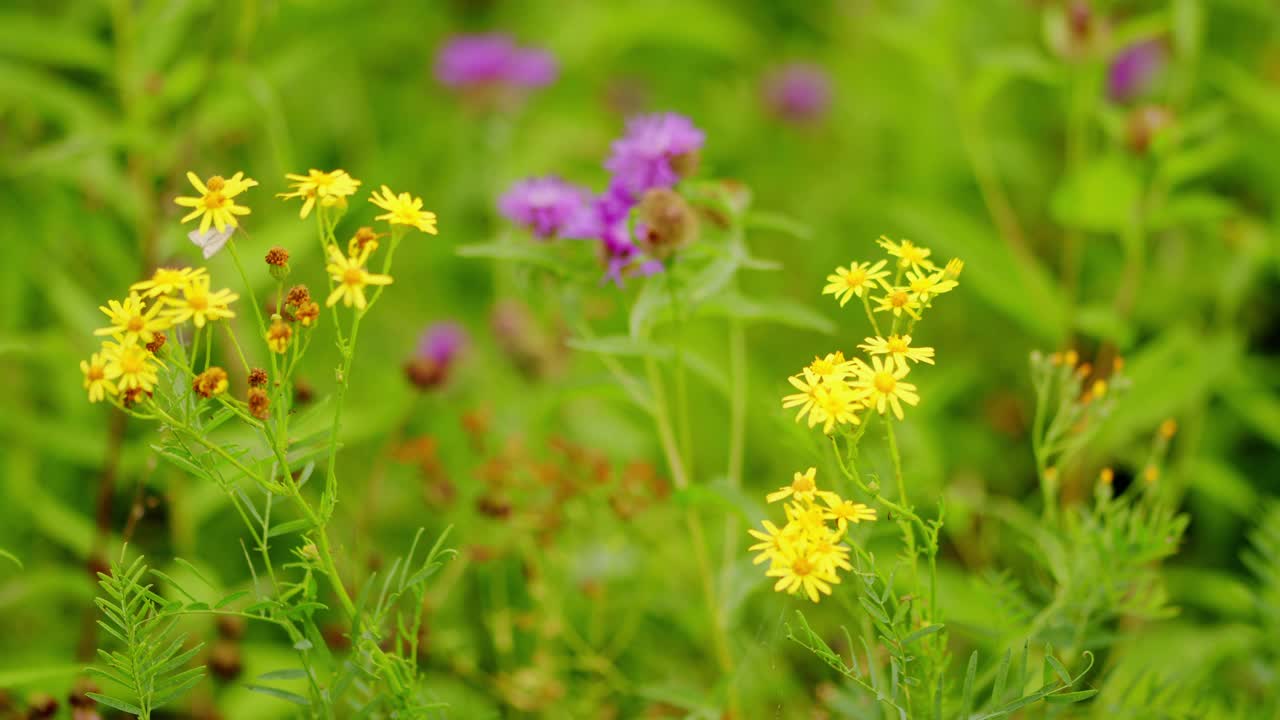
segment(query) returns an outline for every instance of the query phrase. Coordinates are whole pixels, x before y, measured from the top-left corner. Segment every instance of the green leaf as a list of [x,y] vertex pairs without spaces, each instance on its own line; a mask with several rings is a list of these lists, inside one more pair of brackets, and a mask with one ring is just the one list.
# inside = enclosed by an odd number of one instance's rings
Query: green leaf
[[267,537],[275,537],[296,532],[303,531],[311,529],[314,525],[310,520],[303,518],[290,521],[273,526],[268,530]]
[[257,680],[262,681],[303,679],[307,677],[307,670],[300,668],[291,668],[267,672],[258,676]]
[[1064,693],[1050,694],[1044,698],[1046,702],[1056,704],[1067,704],[1079,702],[1093,697],[1100,692],[1098,688]]
[[9,561],[16,565],[20,569],[24,569],[23,564],[17,556],[5,550],[0,549],[0,557]]
[[901,641],[903,645],[908,645],[915,641],[938,632],[944,628],[945,624],[933,624],[912,632],[905,637]]
[[142,709],[137,706],[122,700],[109,696],[93,692],[86,692],[86,696],[102,704],[117,710],[137,716],[141,716],[143,713]]
[[272,687],[253,684],[247,684],[243,687],[251,691],[270,696],[304,707],[310,707],[310,700],[302,695],[281,689]]

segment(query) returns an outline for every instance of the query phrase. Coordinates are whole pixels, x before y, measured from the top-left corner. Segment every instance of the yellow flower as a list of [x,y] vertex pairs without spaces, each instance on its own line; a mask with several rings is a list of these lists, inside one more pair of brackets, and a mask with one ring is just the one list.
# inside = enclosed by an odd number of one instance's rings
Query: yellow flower
[[88,398],[91,403],[101,402],[108,395],[115,396],[118,390],[113,379],[119,376],[119,369],[110,363],[108,359],[101,353],[94,353],[89,360],[80,362],[80,368],[84,375],[84,387],[88,392]]
[[809,554],[816,562],[819,568],[835,576],[837,568],[845,570],[852,570],[852,566],[848,561],[850,549],[840,543],[841,534],[832,532],[824,526],[810,536]]
[[796,472],[791,483],[774,492],[767,495],[766,500],[771,503],[791,497],[801,502],[812,503],[817,496],[822,494],[817,488],[815,479],[816,468],[810,466],[804,473]]
[[99,308],[111,321],[111,326],[95,330],[94,334],[100,336],[114,336],[127,344],[134,343],[140,340],[144,343],[151,343],[155,338],[155,333],[163,330],[170,326],[168,320],[158,316],[161,310],[161,305],[158,301],[148,309],[142,299],[136,293],[132,293],[122,302],[112,300],[108,301],[108,305]]
[[383,185],[381,189],[382,195],[375,191],[369,201],[387,212],[375,218],[379,220],[386,220],[391,224],[407,225],[429,234],[437,234],[436,224],[436,215],[432,212],[422,210],[422,200],[407,193],[393,194],[387,185]]
[[195,189],[200,193],[200,197],[179,197],[175,199],[175,204],[194,209],[180,220],[184,223],[200,216],[199,233],[205,233],[212,223],[220,233],[227,227],[238,227],[236,216],[250,214],[249,208],[236,204],[233,199],[245,190],[258,184],[255,180],[244,178],[243,172],[238,172],[228,180],[216,175],[203,182],[193,172],[188,172],[187,177]]
[[775,524],[768,520],[763,520],[762,525],[764,532],[749,528],[748,533],[761,542],[749,547],[747,551],[761,553],[753,560],[753,564],[761,564],[767,561],[772,561],[782,556],[783,543],[788,533],[788,529],[779,529]]
[[205,268],[194,269],[188,267],[184,268],[157,268],[153,275],[150,279],[135,283],[130,287],[131,291],[141,292],[144,298],[166,295],[182,290],[197,278],[204,276],[206,272]]
[[103,344],[103,352],[107,361],[105,376],[115,378],[119,391],[138,390],[149,393],[153,391],[158,379],[153,355],[144,348],[136,344],[120,344],[108,342]]
[[859,348],[865,350],[871,355],[888,355],[902,367],[906,367],[906,360],[934,364],[934,349],[930,347],[911,347],[912,335],[901,335],[893,334],[887,339],[880,337],[867,337],[865,344],[860,344]]
[[345,171],[340,169],[327,172],[323,172],[316,169],[310,169],[307,175],[293,174],[286,174],[286,178],[292,182],[291,187],[293,192],[276,194],[280,199],[304,198],[299,217],[305,219],[318,200],[323,207],[346,204],[345,198],[356,192],[361,182],[353,178]]
[[891,255],[899,258],[899,266],[903,268],[912,267],[910,268],[933,270],[935,266],[927,259],[931,254],[931,250],[916,245],[905,239],[897,243],[887,237],[883,236],[876,242]]
[[839,533],[844,532],[849,524],[857,524],[863,521],[872,521],[876,519],[876,510],[866,505],[842,499],[833,495],[822,498],[830,508],[825,511],[825,519],[836,520]]
[[181,292],[181,297],[170,297],[165,299],[171,307],[165,313],[174,324],[179,324],[191,319],[197,328],[202,328],[208,322],[236,316],[229,308],[231,303],[238,299],[238,295],[228,289],[224,289],[210,293],[210,279],[205,275],[193,279]]
[[275,353],[282,354],[287,351],[292,334],[292,328],[286,325],[280,315],[275,315],[271,325],[266,332],[266,340],[269,348]]
[[907,272],[908,286],[917,301],[926,305],[931,298],[954,289],[958,284],[955,280],[947,279],[944,270],[931,273],[911,270]]
[[915,385],[901,380],[909,373],[906,365],[896,368],[892,360],[886,363],[879,357],[872,357],[872,367],[867,368],[859,378],[854,381],[854,387],[865,390],[868,394],[866,401],[868,407],[874,406],[879,414],[886,414],[886,407],[891,407],[894,414],[899,420],[903,419],[902,401],[915,407],[919,400]]
[[882,279],[888,275],[888,271],[882,270],[887,263],[883,259],[873,264],[852,262],[848,269],[837,267],[834,274],[827,276],[828,285],[824,287],[822,294],[833,294],[842,308],[855,294],[861,298],[867,289],[873,287],[877,282],[884,283]]
[[907,288],[893,287],[888,290],[888,294],[882,297],[876,298],[877,306],[873,309],[877,312],[892,312],[896,318],[904,312],[916,320],[920,319],[919,311],[921,307],[919,301],[915,299]]
[[330,262],[326,268],[337,285],[326,301],[326,306],[333,307],[340,299],[348,308],[354,304],[358,309],[364,309],[368,304],[363,290],[370,285],[390,285],[393,280],[389,275],[368,273],[363,266],[367,255],[363,254],[354,257],[345,255],[334,246],[329,246]]
[[844,380],[853,374],[854,362],[846,360],[842,352],[830,353],[821,358],[816,357],[807,368],[816,376],[825,382],[829,380],[833,382]]
[[947,279],[954,280],[958,279],[964,267],[964,262],[960,259],[954,258],[949,260],[944,269],[944,275]]
[[[809,542],[819,535],[827,532],[825,511],[810,499],[786,505],[784,509],[788,522],[787,527],[794,528],[796,534],[802,541]],[[825,500],[836,495],[830,492],[815,493]]]
[[807,415],[809,428],[820,423],[824,423],[824,432],[830,433],[836,423],[855,424],[859,422],[856,412],[861,409],[861,393],[855,392],[842,379],[830,378],[825,381],[817,376],[810,368],[805,367],[800,375],[790,377],[789,381],[800,393],[783,396],[783,408],[800,407],[795,419],[797,423]]
[[802,591],[813,602],[819,602],[820,594],[831,595],[831,585],[838,584],[840,580],[833,568],[824,566],[820,559],[813,556],[809,548],[786,544],[775,566],[765,574],[769,577],[779,578],[774,587],[776,591],[797,594]]
[[192,387],[194,392],[204,398],[210,398],[226,392],[229,384],[227,372],[220,367],[212,366],[193,378]]

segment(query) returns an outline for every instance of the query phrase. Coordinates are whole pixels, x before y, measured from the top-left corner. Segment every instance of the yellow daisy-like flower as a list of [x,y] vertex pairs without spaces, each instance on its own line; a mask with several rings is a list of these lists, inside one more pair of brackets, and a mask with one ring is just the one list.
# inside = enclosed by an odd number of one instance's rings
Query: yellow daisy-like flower
[[849,524],[857,524],[863,521],[874,521],[876,517],[876,510],[866,505],[842,499],[836,496],[822,498],[829,507],[824,513],[826,519],[835,520],[839,532],[843,533]]
[[330,263],[325,267],[337,285],[326,301],[326,305],[331,307],[341,300],[346,307],[354,306],[359,309],[367,308],[367,299],[363,290],[369,285],[389,285],[394,280],[388,275],[369,273],[363,266],[368,255],[348,256],[333,246],[329,246]]
[[957,280],[964,267],[964,262],[960,259],[954,258],[949,260],[944,269],[946,279]]
[[899,258],[899,266],[903,268],[912,267],[910,268],[933,270],[935,266],[927,258],[932,254],[931,250],[916,245],[910,241],[905,239],[899,242],[895,242],[887,237],[883,236],[876,242],[891,255]]
[[[800,502],[787,504],[784,509],[788,522],[787,527],[794,528],[798,536],[807,542],[820,535],[828,532],[825,511],[811,499],[806,500],[797,498]],[[831,498],[838,498],[835,493],[827,492],[814,493],[827,501]]]
[[792,483],[766,496],[767,502],[772,503],[792,497],[803,502],[813,502],[819,493],[815,482],[816,468],[810,467],[804,473],[795,472]]
[[919,363],[934,364],[934,349],[930,347],[911,347],[912,335],[901,335],[893,334],[889,338],[875,337],[865,337],[865,343],[858,345],[861,349],[865,350],[871,355],[887,355],[901,367],[905,367],[907,359]]
[[820,358],[816,357],[808,368],[814,375],[825,382],[829,380],[835,382],[843,380],[854,374],[855,362],[846,360],[842,352],[837,351]]
[[843,381],[824,384],[823,389],[818,395],[815,406],[810,412],[810,427],[819,422],[823,422],[823,433],[831,434],[836,424],[858,425],[861,421],[857,413],[863,409],[862,397],[865,393],[856,390]]
[[[813,410],[825,389],[820,378],[806,367],[800,375],[788,377],[788,381],[800,392],[782,397],[782,405],[784,409],[800,406],[795,419],[797,423]],[[810,422],[810,427],[818,421]]]
[[849,548],[840,543],[841,533],[832,533],[825,526],[810,536],[809,554],[816,562],[819,568],[834,575],[837,569],[852,570],[852,566],[848,561],[850,554]]
[[906,274],[910,291],[918,302],[925,304],[933,297],[954,289],[958,284],[955,280],[947,279],[945,271],[927,272],[910,270]]
[[131,293],[123,302],[112,300],[108,301],[108,305],[99,308],[111,321],[111,326],[95,330],[94,334],[100,336],[115,336],[127,344],[138,342],[149,343],[155,339],[155,333],[168,328],[170,324],[167,318],[159,317],[161,305],[158,301],[148,308],[138,293]]
[[119,368],[110,363],[108,359],[102,353],[94,353],[89,360],[80,362],[80,368],[84,376],[84,387],[88,392],[88,398],[91,403],[101,402],[108,395],[115,396],[119,391],[113,379],[119,376]]
[[384,184],[381,189],[381,195],[375,190],[369,201],[387,212],[375,218],[379,220],[385,220],[392,224],[408,225],[428,234],[437,234],[435,213],[422,210],[422,200],[407,193],[395,194]]
[[300,198],[305,199],[298,217],[305,219],[309,214],[317,201],[323,206],[330,207],[337,205],[345,206],[346,202],[345,198],[354,194],[362,182],[353,178],[345,171],[340,169],[328,172],[324,172],[311,168],[306,175],[287,173],[286,178],[291,181],[292,192],[276,194],[278,198],[285,199]]
[[774,587],[775,591],[786,592],[793,595],[802,592],[813,602],[818,602],[821,595],[830,595],[832,591],[831,586],[840,582],[833,568],[827,567],[806,548],[788,545],[784,549],[778,563],[765,574],[769,577],[779,578]]
[[904,417],[901,403],[906,403],[915,407],[919,400],[915,385],[901,380],[910,372],[905,365],[896,368],[891,358],[887,363],[881,357],[873,357],[871,366],[853,382],[854,387],[867,391],[866,404],[870,407],[875,407],[880,414],[886,414],[887,408],[891,408],[895,416],[901,421]]
[[855,295],[861,298],[868,289],[874,287],[877,282],[883,284],[883,278],[889,274],[884,268],[886,261],[880,260],[873,265],[869,263],[851,263],[850,268],[836,267],[835,274],[827,276],[828,285],[823,288],[822,294],[833,294],[839,301],[841,308]]
[[228,289],[210,292],[210,279],[206,276],[200,276],[193,279],[186,287],[182,288],[180,297],[169,297],[164,299],[171,306],[164,312],[175,325],[191,320],[197,328],[203,328],[207,322],[234,317],[235,313],[229,307],[239,296]]
[[203,268],[194,269],[187,267],[183,268],[157,268],[153,275],[150,279],[134,283],[129,290],[141,293],[144,298],[155,297],[172,294],[185,288],[195,279],[206,275],[207,271]]
[[750,535],[760,541],[748,548],[748,552],[755,552],[760,553],[753,560],[753,564],[761,564],[767,561],[772,561],[782,557],[783,545],[789,533],[789,526],[780,530],[775,524],[768,520],[762,521],[763,532],[753,529],[747,529]]
[[158,379],[154,356],[143,347],[136,344],[120,344],[107,342],[103,346],[103,352],[107,361],[105,376],[115,378],[118,391],[139,390],[149,393],[153,392]]
[[244,172],[238,172],[229,179],[215,175],[202,182],[200,178],[192,172],[187,172],[187,178],[196,190],[200,193],[200,197],[177,197],[174,202],[180,206],[194,208],[180,221],[184,223],[196,218],[201,218],[199,229],[200,234],[206,232],[211,224],[221,233],[227,227],[238,227],[237,216],[250,214],[249,208],[235,203],[234,198],[249,188],[257,185],[257,181],[244,177]]
[[889,289],[885,296],[874,298],[877,304],[874,310],[878,312],[892,312],[895,317],[905,313],[916,320],[920,319],[921,304],[907,288],[894,287]]

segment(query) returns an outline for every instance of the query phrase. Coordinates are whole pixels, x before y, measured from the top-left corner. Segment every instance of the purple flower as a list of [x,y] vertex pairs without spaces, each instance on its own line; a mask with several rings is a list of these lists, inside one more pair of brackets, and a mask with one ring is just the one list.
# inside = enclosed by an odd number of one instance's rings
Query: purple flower
[[770,109],[779,117],[790,122],[801,123],[813,122],[825,115],[830,106],[831,98],[830,78],[822,68],[816,65],[803,63],[793,63],[777,69],[766,76],[763,84],[765,101]]
[[444,85],[457,88],[500,85],[529,89],[543,87],[553,82],[557,78],[558,68],[555,59],[544,50],[518,47],[509,36],[502,34],[455,35],[436,53],[435,76]]
[[420,337],[416,353],[405,366],[407,379],[420,389],[425,390],[437,388],[445,383],[459,355],[467,343],[466,331],[458,324],[451,322],[441,322],[429,326]]
[[527,179],[516,183],[499,199],[498,206],[502,215],[512,221],[530,228],[537,238],[546,239],[561,235],[587,212],[590,201],[590,193],[584,189],[552,176]]
[[580,213],[565,230],[564,236],[568,238],[595,239],[601,243],[601,255],[605,270],[605,278],[621,286],[623,277],[630,275],[648,275],[662,270],[661,262],[644,259],[628,232],[628,217],[634,203],[629,193],[614,182],[607,191],[593,199],[585,212]]
[[1156,40],[1147,40],[1129,46],[1121,51],[1114,57],[1108,70],[1107,85],[1108,97],[1115,102],[1126,102],[1135,98],[1147,90],[1156,74],[1162,69],[1165,63],[1165,49],[1162,43]]
[[632,203],[644,191],[658,187],[670,188],[688,169],[688,165],[702,147],[705,136],[687,117],[674,113],[660,113],[634,118],[628,121],[625,135],[613,143],[610,156],[604,166],[613,174],[613,182],[630,194]]

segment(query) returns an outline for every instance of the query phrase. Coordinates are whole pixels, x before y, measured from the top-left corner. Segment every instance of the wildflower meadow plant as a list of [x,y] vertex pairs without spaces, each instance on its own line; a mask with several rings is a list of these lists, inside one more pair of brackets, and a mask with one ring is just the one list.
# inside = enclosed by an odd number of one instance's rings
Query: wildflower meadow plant
[[[229,233],[223,240],[243,283],[243,295],[222,287],[204,267],[162,267],[101,308],[108,324],[94,333],[104,338],[101,349],[81,364],[89,402],[108,402],[131,417],[156,424],[159,439],[153,447],[166,462],[223,491],[245,525],[244,555],[253,579],[249,589],[217,597],[207,588],[191,588],[148,566],[142,558],[122,559],[100,575],[103,595],[98,601],[108,642],[94,671],[109,688],[91,696],[105,705],[145,719],[198,684],[204,668],[191,665],[201,647],[190,647],[176,627],[182,616],[203,615],[262,623],[286,635],[296,651],[297,666],[266,674],[251,688],[302,705],[310,717],[419,716],[429,704],[417,662],[426,581],[449,555],[441,538],[428,550],[420,549],[421,530],[405,558],[396,561],[378,582],[371,576],[359,584],[341,574],[328,531],[340,493],[337,465],[343,408],[362,322],[391,284],[394,252],[412,233],[436,234],[435,217],[416,196],[382,187],[369,201],[384,212],[385,234],[362,226],[348,243],[339,241],[338,230],[361,183],[341,170],[305,174],[286,176],[293,188],[279,197],[302,201],[301,218],[315,214],[316,236],[327,262],[328,288],[314,298],[306,284],[287,284],[292,270],[287,248],[272,247],[264,258],[276,286],[270,303],[261,302],[250,286],[236,241],[250,212],[245,193],[259,183],[239,172],[229,178],[187,175],[198,196],[177,198],[177,204],[192,209],[182,222],[199,222],[198,233]],[[298,405],[298,369],[322,320],[321,303],[328,309],[337,351],[332,401],[307,410]],[[353,646],[346,658],[332,655],[320,633],[319,618],[330,613],[340,618]],[[271,680],[305,680],[303,695],[271,685]],[[278,544],[290,547],[294,560],[281,566],[270,550]],[[252,334],[245,338],[229,323],[247,315]],[[192,564],[183,563],[197,580],[202,577]],[[249,360],[265,358],[265,367],[255,367]]]

